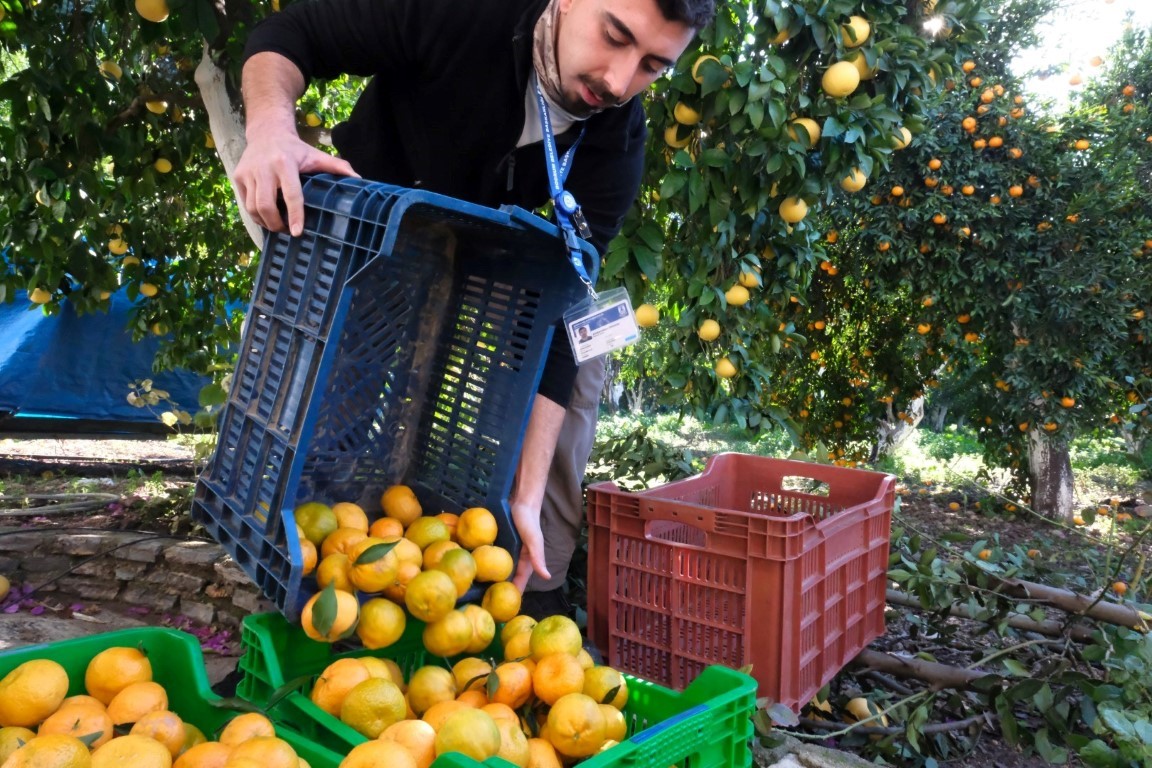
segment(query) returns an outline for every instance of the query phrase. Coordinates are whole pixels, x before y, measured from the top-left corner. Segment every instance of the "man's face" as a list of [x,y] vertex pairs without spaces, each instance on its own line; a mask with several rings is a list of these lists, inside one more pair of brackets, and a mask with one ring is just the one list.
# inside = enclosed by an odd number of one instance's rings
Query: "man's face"
[[560,16],[557,37],[557,54],[562,88],[567,102],[564,107],[575,115],[581,117],[624,102],[648,87],[665,69],[673,64],[694,37],[695,30],[685,24],[666,19],[654,0],[560,0]]

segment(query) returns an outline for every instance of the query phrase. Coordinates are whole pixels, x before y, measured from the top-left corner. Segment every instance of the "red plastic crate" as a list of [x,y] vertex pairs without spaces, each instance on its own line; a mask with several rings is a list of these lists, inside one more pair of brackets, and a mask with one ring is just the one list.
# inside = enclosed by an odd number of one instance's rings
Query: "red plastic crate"
[[595,483],[587,491],[589,529],[588,632],[613,666],[662,685],[682,689],[707,665],[751,666],[760,694],[798,710],[871,640],[883,634],[886,579],[895,478],[884,473],[729,453],[712,457],[702,474],[638,493],[621,492],[614,483]]

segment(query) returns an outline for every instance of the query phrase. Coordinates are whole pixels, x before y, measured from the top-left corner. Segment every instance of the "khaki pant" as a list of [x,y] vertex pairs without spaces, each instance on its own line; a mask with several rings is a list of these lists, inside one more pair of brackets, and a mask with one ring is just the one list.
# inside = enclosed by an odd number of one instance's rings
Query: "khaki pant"
[[541,526],[545,544],[545,557],[552,579],[545,580],[535,573],[529,580],[526,591],[545,591],[564,586],[571,559],[580,537],[584,514],[582,483],[595,436],[599,402],[605,375],[604,357],[580,365],[576,379],[573,395],[566,413],[551,466],[541,510]]

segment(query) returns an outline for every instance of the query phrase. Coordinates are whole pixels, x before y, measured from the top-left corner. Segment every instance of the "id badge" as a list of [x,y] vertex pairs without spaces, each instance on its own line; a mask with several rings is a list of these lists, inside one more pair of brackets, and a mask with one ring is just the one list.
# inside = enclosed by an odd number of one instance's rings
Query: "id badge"
[[577,364],[581,364],[635,343],[639,338],[639,330],[627,291],[622,287],[599,293],[596,300],[588,299],[581,302],[564,314],[564,322]]

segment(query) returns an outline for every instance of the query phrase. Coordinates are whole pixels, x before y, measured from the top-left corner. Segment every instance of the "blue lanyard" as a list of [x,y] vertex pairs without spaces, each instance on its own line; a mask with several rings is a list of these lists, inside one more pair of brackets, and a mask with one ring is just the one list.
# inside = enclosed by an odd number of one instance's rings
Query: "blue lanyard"
[[557,221],[561,229],[564,241],[569,253],[569,258],[580,279],[586,286],[593,299],[597,296],[590,278],[585,267],[574,220],[586,228],[580,208],[574,196],[563,186],[570,170],[575,152],[584,135],[586,126],[582,125],[580,134],[561,159],[557,151],[548,107],[537,79],[534,83],[541,123],[550,191]]

